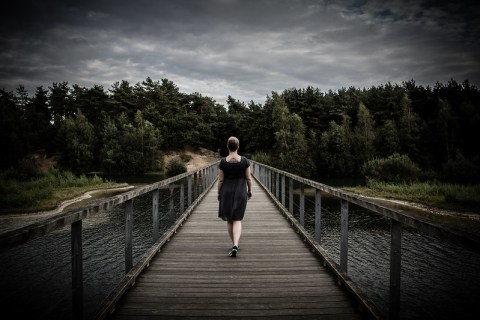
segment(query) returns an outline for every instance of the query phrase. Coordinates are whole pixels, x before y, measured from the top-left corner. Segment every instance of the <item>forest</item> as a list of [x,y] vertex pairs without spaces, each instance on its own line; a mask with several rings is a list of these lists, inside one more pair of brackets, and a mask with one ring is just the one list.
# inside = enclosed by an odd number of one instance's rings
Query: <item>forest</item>
[[39,87],[30,95],[21,84],[14,92],[0,91],[1,171],[12,170],[27,179],[33,154],[40,152],[57,159],[60,169],[79,174],[94,172],[141,175],[148,172],[161,170],[163,163],[163,153],[168,150],[182,150],[185,146],[224,151],[228,136],[237,136],[241,143],[240,153],[259,161],[314,180],[337,177],[361,178],[368,177],[391,181],[404,181],[433,180],[464,184],[480,183],[480,91],[467,80],[461,83],[452,79],[446,84],[438,83],[433,87],[417,85],[414,80],[397,84],[390,83],[363,89],[352,87],[323,92],[316,87],[287,88],[282,92],[271,92],[263,104],[241,102],[229,95],[225,106],[200,93],[182,93],[175,84],[167,79],[156,81],[148,79],[133,85],[124,80],[114,83],[108,90],[98,85],[88,88],[65,82],[54,83],[47,88]]

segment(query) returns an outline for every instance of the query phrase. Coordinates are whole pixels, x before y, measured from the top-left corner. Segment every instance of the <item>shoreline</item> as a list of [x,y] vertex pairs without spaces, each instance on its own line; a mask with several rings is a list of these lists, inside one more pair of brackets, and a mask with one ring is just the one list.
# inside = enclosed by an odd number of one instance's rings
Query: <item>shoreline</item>
[[112,188],[100,189],[88,191],[81,195],[73,198],[62,201],[55,209],[28,213],[18,213],[6,214],[0,215],[0,233],[19,228],[29,224],[37,222],[54,216],[64,212],[66,208],[76,203],[90,199],[91,199],[93,194],[103,192],[109,192],[122,191],[131,189],[136,187],[135,186],[130,186]]
[[421,204],[407,201],[403,200],[398,200],[385,198],[377,197],[366,196],[360,195],[362,197],[369,200],[391,203],[395,205],[398,205],[412,209],[419,210],[429,213],[435,214],[441,216],[451,217],[456,218],[465,218],[473,220],[480,220],[480,214],[472,213],[466,213],[458,212],[442,209],[431,207]]

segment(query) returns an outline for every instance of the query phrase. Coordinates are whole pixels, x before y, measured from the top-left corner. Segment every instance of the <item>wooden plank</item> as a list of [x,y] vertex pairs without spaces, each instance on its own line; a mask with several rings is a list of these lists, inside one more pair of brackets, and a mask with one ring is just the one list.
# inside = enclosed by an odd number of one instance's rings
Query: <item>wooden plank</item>
[[257,319],[279,318],[301,319],[336,318],[361,319],[362,315],[344,290],[336,284],[336,279],[323,267],[318,258],[294,231],[287,220],[281,215],[258,184],[253,182],[253,197],[248,203],[244,221],[239,254],[237,258],[230,258],[227,254],[231,246],[226,223],[217,217],[218,205],[215,186],[206,196],[172,239],[157,254],[119,303],[111,317],[115,319],[126,319],[191,317],[198,317],[222,319],[241,317]]

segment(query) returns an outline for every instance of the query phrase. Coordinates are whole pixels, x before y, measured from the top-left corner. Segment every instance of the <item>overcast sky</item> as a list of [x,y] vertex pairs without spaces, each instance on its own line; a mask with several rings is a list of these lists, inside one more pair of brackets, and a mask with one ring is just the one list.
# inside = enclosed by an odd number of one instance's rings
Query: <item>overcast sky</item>
[[480,1],[424,1],[344,0],[340,1],[304,0],[209,0],[197,1],[175,0],[169,1],[119,0],[109,1],[71,0],[23,1],[17,0],[11,5],[2,4],[0,16],[0,87],[10,92],[21,84],[32,92],[38,86],[50,87],[53,82],[68,81],[69,85],[76,84],[87,87],[100,84],[107,90],[117,81],[125,80],[133,85],[150,77],[155,81],[165,78],[174,82],[184,94],[196,92],[213,98],[223,105],[228,95],[247,103],[251,100],[263,104],[272,91],[280,92],[288,88],[304,88],[310,85],[323,91],[336,90],[346,87],[367,88],[389,82],[398,84],[413,79],[420,85],[434,86],[436,82],[446,83],[451,79],[461,82],[467,79],[476,86],[480,86]]

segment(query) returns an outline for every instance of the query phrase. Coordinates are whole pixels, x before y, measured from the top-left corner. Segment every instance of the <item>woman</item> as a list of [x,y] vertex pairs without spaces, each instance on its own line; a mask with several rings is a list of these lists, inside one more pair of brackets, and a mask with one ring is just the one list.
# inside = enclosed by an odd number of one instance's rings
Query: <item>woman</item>
[[250,163],[248,159],[238,154],[239,140],[235,137],[229,137],[227,144],[229,154],[226,158],[222,158],[219,167],[218,197],[219,203],[219,216],[222,220],[227,221],[227,227],[230,238],[232,242],[233,246],[229,253],[229,257],[236,257],[239,249],[239,244],[242,228],[242,221],[248,200],[252,197],[252,186],[250,168]]

